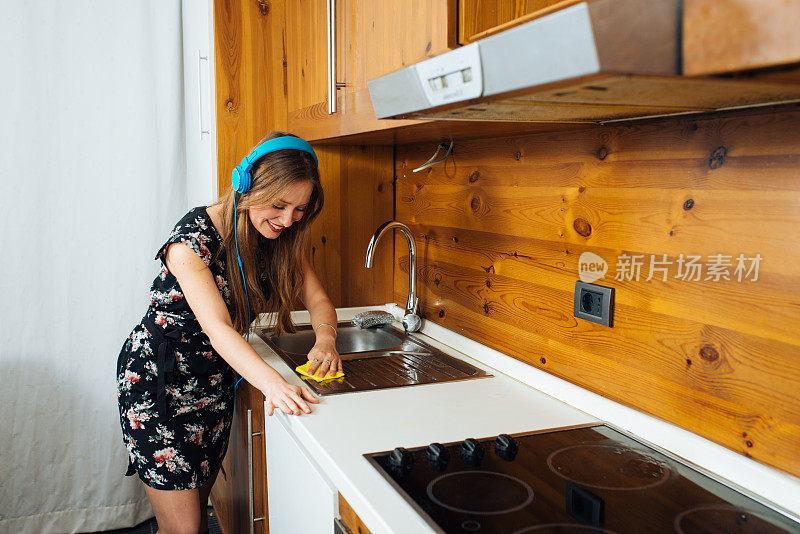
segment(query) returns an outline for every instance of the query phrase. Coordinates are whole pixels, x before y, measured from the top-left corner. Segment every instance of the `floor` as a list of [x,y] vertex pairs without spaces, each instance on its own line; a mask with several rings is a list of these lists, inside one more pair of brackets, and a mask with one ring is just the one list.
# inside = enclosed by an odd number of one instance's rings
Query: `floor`
[[[132,528],[107,531],[100,533],[93,533],[96,534],[154,534],[157,532],[158,528],[155,517]],[[216,519],[216,515],[212,507],[208,506],[208,516],[209,534],[222,534]]]

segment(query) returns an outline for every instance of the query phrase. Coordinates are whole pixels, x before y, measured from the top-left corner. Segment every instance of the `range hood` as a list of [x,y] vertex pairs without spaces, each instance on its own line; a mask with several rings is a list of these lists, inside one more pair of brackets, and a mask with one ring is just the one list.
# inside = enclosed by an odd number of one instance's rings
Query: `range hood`
[[800,85],[715,78],[690,78],[681,76],[681,0],[595,0],[577,4],[367,82],[376,118],[556,122],[605,122],[666,115],[704,112],[759,105],[800,101]]

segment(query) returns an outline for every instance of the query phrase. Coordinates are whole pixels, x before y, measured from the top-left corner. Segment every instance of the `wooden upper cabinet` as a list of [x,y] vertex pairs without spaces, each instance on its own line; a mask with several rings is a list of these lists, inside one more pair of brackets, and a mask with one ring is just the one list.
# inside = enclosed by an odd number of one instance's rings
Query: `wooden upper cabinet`
[[[286,28],[288,108],[288,127],[291,132],[309,140],[318,140],[416,124],[424,121],[376,120],[366,81],[448,51],[457,46],[456,19],[457,0],[433,2],[425,0],[299,0],[286,6]],[[336,84],[336,111],[331,115],[328,110],[329,62],[328,23],[334,26],[335,48],[329,52],[335,56],[335,72],[330,73]],[[328,17],[328,1],[334,2],[334,17]]]
[[584,0],[458,0],[458,41],[461,46],[550,13],[577,3]]
[[289,114],[309,107],[326,105],[328,76],[327,69],[327,30],[326,26],[327,0],[299,0],[288,3],[286,7],[286,49],[287,69],[288,109]]
[[800,2],[795,0],[685,0],[683,11],[683,51],[684,75],[702,75],[724,73],[791,64],[800,62],[800,32],[797,27],[800,16]]

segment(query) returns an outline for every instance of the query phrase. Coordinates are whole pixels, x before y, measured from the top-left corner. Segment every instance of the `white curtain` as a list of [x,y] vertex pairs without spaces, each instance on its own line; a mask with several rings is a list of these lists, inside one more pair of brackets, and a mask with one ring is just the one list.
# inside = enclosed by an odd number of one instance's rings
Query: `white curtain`
[[115,365],[124,338],[146,309],[148,289],[158,266],[151,259],[172,226],[186,210],[186,190],[180,0],[3,1],[0,28],[0,260],[0,520],[1,533],[89,532],[131,526],[153,515],[137,477],[123,477],[127,464],[116,408]]

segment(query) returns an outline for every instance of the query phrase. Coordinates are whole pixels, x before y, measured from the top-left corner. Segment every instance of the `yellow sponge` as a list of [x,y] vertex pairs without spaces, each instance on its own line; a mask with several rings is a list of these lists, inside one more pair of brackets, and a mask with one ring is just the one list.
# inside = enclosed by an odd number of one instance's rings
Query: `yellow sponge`
[[314,362],[309,361],[304,364],[295,368],[296,371],[301,374],[301,376],[310,378],[318,382],[336,379],[344,376],[344,372],[338,372],[335,376],[331,377],[326,375],[325,377],[310,374],[309,369],[310,365]]

